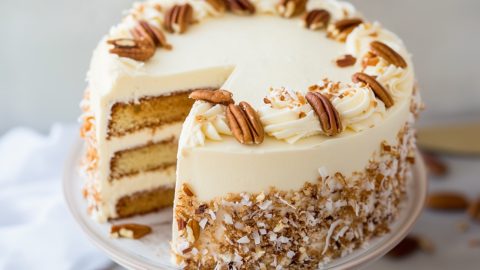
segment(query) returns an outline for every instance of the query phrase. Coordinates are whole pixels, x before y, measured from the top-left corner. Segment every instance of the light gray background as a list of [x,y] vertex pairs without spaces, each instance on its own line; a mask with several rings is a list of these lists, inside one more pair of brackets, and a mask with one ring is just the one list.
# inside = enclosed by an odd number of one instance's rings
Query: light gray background
[[[121,11],[130,7],[132,0],[84,0],[80,1],[66,0],[0,0],[0,112],[0,136],[9,128],[20,125],[30,126],[45,132],[55,122],[71,122],[76,120],[80,112],[78,106],[85,85],[85,77],[92,51],[103,34],[121,18]],[[371,20],[378,20],[402,37],[413,55],[418,77],[428,109],[421,118],[423,123],[448,116],[480,116],[480,54],[478,49],[480,42],[480,0],[353,0],[354,4]]]

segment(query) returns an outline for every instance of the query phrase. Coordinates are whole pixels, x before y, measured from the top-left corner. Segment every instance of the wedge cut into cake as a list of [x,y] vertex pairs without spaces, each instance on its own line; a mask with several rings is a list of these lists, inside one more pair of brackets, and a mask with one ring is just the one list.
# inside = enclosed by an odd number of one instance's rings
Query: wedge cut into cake
[[87,143],[84,165],[88,178],[84,190],[92,213],[102,220],[124,217],[156,210],[174,203],[172,251],[175,262],[186,269],[314,269],[365,244],[371,238],[388,232],[390,223],[395,219],[406,194],[406,186],[415,158],[415,139],[412,125],[422,106],[416,87],[411,59],[402,41],[379,24],[365,19],[349,3],[333,0],[298,1],[290,0],[156,0],[136,4],[120,24],[114,27],[100,43],[94,54],[89,75],[89,85],[85,95],[82,133]]

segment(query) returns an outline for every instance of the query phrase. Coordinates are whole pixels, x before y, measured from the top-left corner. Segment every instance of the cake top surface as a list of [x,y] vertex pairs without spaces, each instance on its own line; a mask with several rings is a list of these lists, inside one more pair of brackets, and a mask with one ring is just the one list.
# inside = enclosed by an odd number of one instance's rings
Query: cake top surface
[[[290,1],[270,1],[258,0],[250,2],[256,12],[249,16],[240,16],[235,12],[238,7],[227,4],[227,11],[215,8],[215,3],[225,2],[196,0],[157,0],[138,4],[133,8],[119,25],[115,26],[100,44],[95,53],[89,79],[95,101],[111,103],[134,101],[143,96],[163,94],[171,91],[210,87],[221,88],[232,92],[235,102],[247,101],[257,113],[266,135],[263,145],[253,146],[262,151],[294,149],[293,144],[297,147],[311,147],[329,140],[341,139],[381,124],[408,104],[413,88],[413,70],[410,58],[401,40],[379,24],[366,21],[349,3],[333,0],[318,0],[306,2],[305,15],[282,18],[279,14],[286,15],[281,6]],[[224,145],[215,141],[228,142],[228,151],[251,152],[251,148],[235,142],[235,135],[226,116],[227,106],[197,100],[186,122],[182,134],[181,147],[194,147],[205,146],[203,150],[225,149]],[[112,52],[112,40],[136,39],[132,31],[141,20],[162,30],[171,49],[160,46],[148,60],[140,61]],[[339,135],[330,136],[311,102],[305,99],[307,92],[317,92],[328,98],[332,108],[338,111]],[[184,33],[168,33],[169,12],[174,8],[189,5],[194,23],[183,25],[174,19],[173,31],[182,25],[187,29]],[[381,96],[364,80],[352,81],[352,75],[357,72],[367,74],[379,83],[390,99]],[[329,19],[319,30],[312,30],[312,20],[307,17],[319,11],[327,11]],[[377,40],[389,49],[385,55],[372,54],[372,44]],[[399,55],[407,65],[401,66],[390,61],[391,51]],[[358,19],[358,23],[345,30],[338,24]],[[389,100],[393,102],[393,106],[388,105]]]

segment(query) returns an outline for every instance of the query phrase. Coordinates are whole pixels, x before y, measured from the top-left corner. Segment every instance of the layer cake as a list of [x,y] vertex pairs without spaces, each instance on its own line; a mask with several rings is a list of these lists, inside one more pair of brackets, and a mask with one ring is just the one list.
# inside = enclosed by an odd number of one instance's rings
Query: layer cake
[[171,204],[175,184],[172,251],[176,263],[188,269],[312,269],[367,243],[370,238],[387,232],[398,211],[415,158],[414,120],[422,106],[414,81],[414,72],[411,58],[401,40],[377,22],[369,22],[349,3],[333,0],[287,0],[273,1],[255,0],[156,0],[136,4],[120,24],[113,28],[95,50],[89,75],[89,85],[85,96],[82,134],[86,138],[87,148],[84,162],[88,178],[85,189],[91,212],[101,220],[123,217],[155,210]]

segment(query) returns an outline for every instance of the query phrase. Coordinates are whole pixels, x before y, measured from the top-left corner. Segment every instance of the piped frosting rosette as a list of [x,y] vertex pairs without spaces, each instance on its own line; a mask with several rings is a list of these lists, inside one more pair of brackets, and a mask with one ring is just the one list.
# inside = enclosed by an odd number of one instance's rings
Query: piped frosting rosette
[[335,84],[329,83],[329,87],[325,88],[321,92],[330,97],[332,104],[338,112],[342,121],[343,127],[357,132],[370,128],[378,124],[382,121],[386,111],[384,103],[375,97],[375,95],[370,88],[356,84]]
[[265,132],[270,136],[286,141],[291,144],[303,138],[323,133],[316,115],[312,108],[301,93],[288,90],[284,88],[279,88],[277,89],[270,89],[266,98],[264,100],[266,104],[259,109],[260,119],[264,126]]
[[200,146],[204,145],[206,139],[217,141],[223,140],[222,139],[221,135],[232,135],[231,131],[228,126],[225,115],[225,106],[220,104],[213,104],[202,101],[197,101],[193,105],[189,119],[184,124],[190,131],[186,140],[186,144],[190,146]]
[[[408,53],[405,51],[405,47],[400,38],[393,33],[385,29],[377,22],[373,23],[365,23],[358,26],[348,37],[346,41],[346,49],[347,53],[352,55],[359,59],[363,59],[363,72],[371,76],[375,77],[378,82],[383,85],[392,97],[397,101],[409,94],[414,85],[414,78],[412,65],[409,61]],[[380,41],[388,46],[403,57],[407,62],[407,67],[404,68],[393,65],[382,58],[374,55],[371,51],[371,43],[374,41]]]

